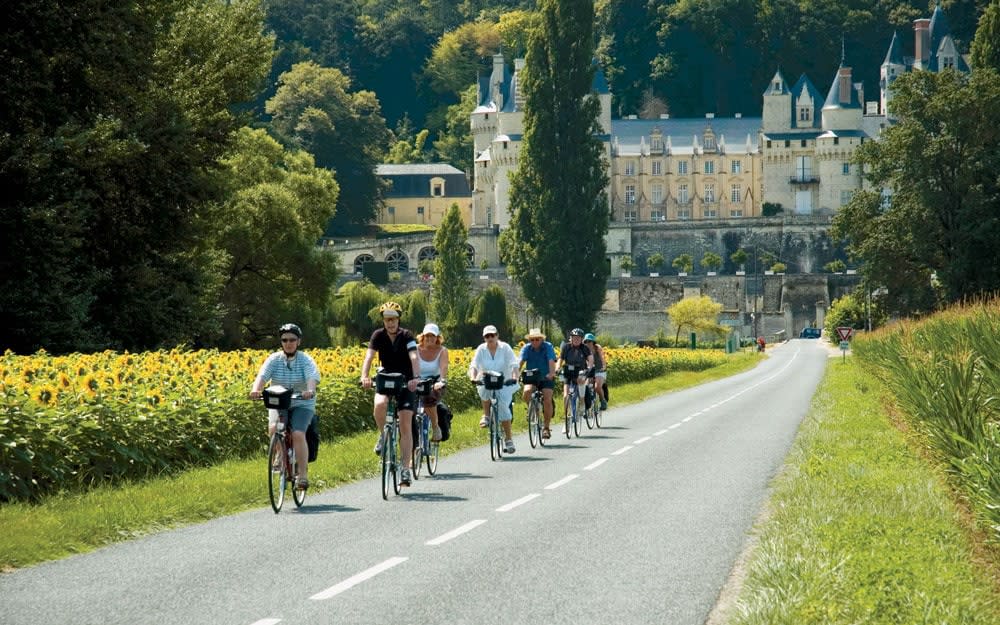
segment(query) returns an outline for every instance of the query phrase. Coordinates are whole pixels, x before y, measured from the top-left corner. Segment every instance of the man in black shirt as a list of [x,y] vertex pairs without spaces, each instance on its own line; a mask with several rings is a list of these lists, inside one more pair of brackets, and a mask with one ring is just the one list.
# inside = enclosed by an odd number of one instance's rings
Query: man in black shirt
[[[419,369],[417,361],[417,342],[413,334],[407,329],[400,327],[401,306],[394,302],[387,302],[380,307],[384,326],[372,333],[362,368],[361,381],[363,388],[372,388],[373,381],[369,374],[372,362],[377,352],[383,372],[400,373],[408,381],[406,387],[400,389],[396,396],[397,418],[399,423],[402,470],[400,476],[400,485],[409,486],[411,478],[410,467],[413,449],[412,436],[412,416],[417,403],[415,392],[417,382],[416,375]],[[375,453],[380,455],[383,442],[381,436],[386,420],[389,396],[376,392],[374,402],[374,416],[379,433],[379,439],[375,447]]]

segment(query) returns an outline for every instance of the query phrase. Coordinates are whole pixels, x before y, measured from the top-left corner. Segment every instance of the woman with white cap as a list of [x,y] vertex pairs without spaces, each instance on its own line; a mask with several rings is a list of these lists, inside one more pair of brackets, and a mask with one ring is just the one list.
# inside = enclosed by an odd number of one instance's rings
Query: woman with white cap
[[[500,372],[506,380],[516,379],[518,360],[511,346],[505,342],[499,340],[498,329],[493,325],[487,325],[483,330],[484,342],[476,349],[469,367],[469,379],[479,380],[486,371]],[[515,452],[511,426],[512,416],[510,409],[513,395],[516,390],[516,385],[505,386],[496,391],[498,401],[499,417],[505,436],[505,453],[510,454]],[[487,427],[489,422],[490,398],[491,391],[482,386],[477,386],[482,403],[484,415],[480,422],[480,427]]]
[[423,398],[423,406],[431,421],[433,429],[432,441],[439,442],[442,437],[442,431],[439,426],[437,405],[442,396],[447,377],[449,361],[448,351],[443,344],[443,339],[439,326],[433,323],[427,323],[422,331],[418,336],[418,361],[420,378],[427,378],[433,376],[438,376],[438,381],[434,384],[431,394]]

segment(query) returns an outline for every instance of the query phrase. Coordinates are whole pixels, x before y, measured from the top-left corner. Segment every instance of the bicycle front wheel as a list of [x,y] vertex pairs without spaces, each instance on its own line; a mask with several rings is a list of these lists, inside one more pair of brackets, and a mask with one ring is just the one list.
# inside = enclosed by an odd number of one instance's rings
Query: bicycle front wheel
[[390,466],[394,494],[399,495],[401,490],[400,475],[401,465],[401,461],[399,457],[398,438],[398,426],[394,426],[391,431],[390,444],[390,455],[391,459]]
[[297,473],[297,463],[294,449],[290,449],[288,454],[289,460],[289,464],[296,478],[290,484],[293,496],[293,500],[297,508],[301,507],[304,503],[306,496],[306,490],[298,488],[297,483],[298,474]]
[[540,440],[540,431],[538,428],[538,419],[537,406],[536,402],[532,401],[529,404],[527,417],[529,441],[532,448],[536,448]]
[[594,401],[592,401],[590,408],[584,407],[583,415],[588,429],[593,429],[592,417],[594,409]]
[[270,501],[274,513],[279,513],[283,503],[285,488],[288,478],[286,470],[287,466],[285,459],[286,453],[283,438],[280,434],[276,433],[271,436],[267,457],[268,465],[268,486]]
[[565,423],[565,427],[564,431],[567,439],[571,438],[572,432],[573,410],[575,410],[575,401],[573,396],[571,393],[564,401]]
[[499,443],[499,421],[496,412],[496,407],[492,406],[489,422],[489,442],[490,446],[491,460],[496,461],[499,457],[500,446]]
[[414,479],[419,479],[420,472],[423,462],[424,453],[428,446],[427,425],[424,421],[430,419],[426,414],[417,419],[419,426],[412,434],[415,443],[412,455],[411,462],[412,473]]
[[573,418],[574,435],[578,438],[580,437],[580,429],[581,415],[584,411],[580,397],[581,396],[577,396],[577,399],[574,405]]
[[382,449],[380,454],[381,458],[381,490],[383,499],[387,501],[393,479],[392,472],[392,461],[390,449],[390,438],[388,435],[388,429],[384,429],[382,436]]
[[601,418],[602,412],[599,401],[594,407],[594,423],[597,428],[601,428]]

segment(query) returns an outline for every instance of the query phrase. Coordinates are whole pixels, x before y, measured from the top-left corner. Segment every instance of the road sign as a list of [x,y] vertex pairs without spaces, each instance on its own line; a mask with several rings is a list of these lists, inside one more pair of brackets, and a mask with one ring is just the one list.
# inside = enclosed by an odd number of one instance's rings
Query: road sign
[[839,346],[842,351],[846,351],[848,350],[850,345],[849,341],[844,340],[840,342]]
[[836,330],[837,334],[841,341],[846,341],[850,339],[853,333],[853,328],[847,327],[837,327]]

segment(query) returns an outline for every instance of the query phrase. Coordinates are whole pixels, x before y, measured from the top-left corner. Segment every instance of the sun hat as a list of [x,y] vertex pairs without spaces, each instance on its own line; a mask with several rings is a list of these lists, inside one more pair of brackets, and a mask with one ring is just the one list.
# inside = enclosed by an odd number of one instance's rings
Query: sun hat
[[439,326],[433,323],[427,323],[424,327],[420,335],[425,335],[430,334],[440,338],[441,332]]
[[539,328],[531,328],[527,334],[525,335],[525,339],[529,340],[535,338],[539,338],[543,340],[547,337]]
[[485,336],[488,334],[498,334],[498,331],[495,325],[488,325],[483,328],[482,334]]

